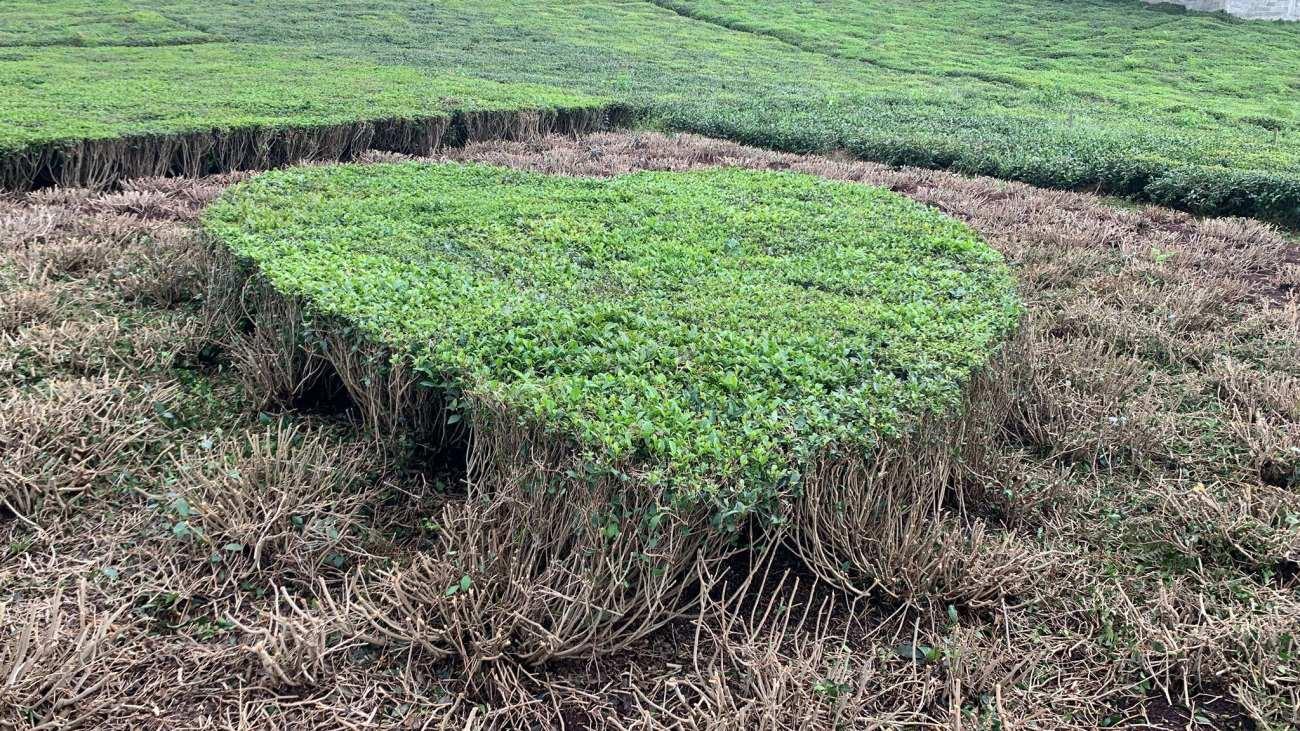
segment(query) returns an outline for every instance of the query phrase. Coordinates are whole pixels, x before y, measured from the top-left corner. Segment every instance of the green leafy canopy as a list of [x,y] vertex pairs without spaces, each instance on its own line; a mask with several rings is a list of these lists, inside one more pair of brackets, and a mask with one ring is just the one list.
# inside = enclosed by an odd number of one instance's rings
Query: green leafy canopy
[[766,0],[438,0],[281,0],[271,3],[176,0],[6,0],[0,28],[0,171],[79,140],[256,129],[294,129],[388,119],[441,118],[475,110],[596,109],[610,104],[642,111],[645,123],[796,152],[842,151],[878,162],[943,168],[1066,189],[1086,188],[1208,214],[1262,217],[1300,226],[1300,24],[1236,22],[1212,15],[1159,13],[1139,0]]
[[966,226],[883,189],[794,174],[719,169],[692,173],[645,172],[609,179],[566,178],[486,166],[408,164],[295,169],[267,174],[230,190],[206,212],[205,228],[259,268],[280,292],[306,301],[316,314],[339,319],[411,360],[435,382],[449,384],[464,402],[500,407],[576,445],[589,461],[662,487],[677,497],[751,495],[794,482],[807,459],[826,449],[868,450],[881,438],[900,434],[917,415],[958,409],[965,384],[1014,326],[1019,312],[1013,281],[1001,258]]

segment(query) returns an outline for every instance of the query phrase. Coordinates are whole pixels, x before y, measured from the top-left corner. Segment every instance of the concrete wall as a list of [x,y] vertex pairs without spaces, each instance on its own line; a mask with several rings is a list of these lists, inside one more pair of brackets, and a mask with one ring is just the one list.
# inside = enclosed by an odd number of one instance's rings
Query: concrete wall
[[1184,6],[1192,10],[1205,11],[1223,11],[1236,16],[1252,19],[1271,20],[1300,20],[1300,0],[1145,0],[1149,4],[1165,2]]

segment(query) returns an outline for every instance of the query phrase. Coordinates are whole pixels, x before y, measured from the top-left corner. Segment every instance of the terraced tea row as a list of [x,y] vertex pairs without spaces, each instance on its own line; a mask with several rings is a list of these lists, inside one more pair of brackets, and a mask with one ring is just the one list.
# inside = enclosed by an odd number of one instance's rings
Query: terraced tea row
[[[350,0],[325,8],[307,0],[263,4],[125,0],[94,7],[81,0],[12,2],[13,17],[41,17],[41,23],[0,25],[0,92],[12,101],[0,113],[1,181],[16,188],[42,181],[94,182],[122,175],[193,169],[185,157],[147,152],[159,136],[237,132],[235,146],[283,145],[283,154],[346,159],[369,138],[284,145],[280,140],[314,129],[358,121],[421,120],[485,108],[519,111],[630,105],[649,123],[793,151],[845,150],[863,159],[952,169],[1062,188],[1089,188],[1201,212],[1300,221],[1300,145],[1298,137],[1300,26],[1232,22],[1219,17],[1159,12],[1136,0],[907,2],[858,0],[833,5],[796,0],[756,5],[719,0],[508,2]],[[275,163],[280,156],[210,154],[202,145],[187,152],[213,167]],[[84,139],[130,136],[129,149],[80,149]]]
[[855,459],[907,438],[920,418],[949,418],[961,410],[964,389],[1013,327],[1019,314],[1011,277],[999,257],[963,225],[883,190],[785,174],[719,170],[689,174],[643,173],[606,180],[553,177],[481,166],[399,164],[298,170],[266,174],[231,191],[207,213],[207,229],[253,265],[283,295],[303,302],[312,322],[305,331],[354,329],[364,340],[382,345],[438,394],[437,421],[472,424],[485,433],[525,423],[535,438],[570,446],[554,474],[612,476],[650,489],[667,504],[710,503],[733,524],[757,508],[774,516],[776,501],[799,491],[811,463]]

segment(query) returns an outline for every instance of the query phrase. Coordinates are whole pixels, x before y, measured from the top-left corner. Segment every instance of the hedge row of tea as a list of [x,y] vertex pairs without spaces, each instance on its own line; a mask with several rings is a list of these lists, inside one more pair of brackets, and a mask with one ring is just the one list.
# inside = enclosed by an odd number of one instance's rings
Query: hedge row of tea
[[162,46],[212,42],[219,39],[136,3],[120,0],[61,0],[56,3],[20,1],[5,3],[0,18],[0,47],[71,46]]
[[[956,94],[930,103],[864,109],[830,130],[831,139],[816,139],[817,114],[802,114],[789,125],[788,143],[811,151],[840,146],[863,158],[903,165],[946,168],[1063,189],[1094,187],[1109,193],[1206,213],[1269,217],[1300,226],[1300,24],[1252,23],[1117,0],[962,0],[910,2],[851,0],[827,3],[804,0],[757,4],[743,0],[653,0],[660,5],[704,22],[778,39],[792,46],[894,72],[923,75]],[[743,117],[699,121],[719,133],[764,145],[770,134],[761,121]],[[954,82],[959,79],[981,82],[963,89]]]
[[0,21],[0,150],[0,155],[95,135],[158,133],[249,125],[320,125],[344,118],[440,113],[483,102],[539,107],[562,105],[568,96],[624,103],[648,112],[653,123],[794,151],[847,150],[866,159],[964,170],[1063,188],[1088,187],[1208,213],[1238,213],[1300,223],[1300,24],[1243,23],[1215,16],[1162,12],[1135,0],[849,0],[830,4],[805,0],[586,0],[558,3],[541,0],[345,0],[325,6],[312,0],[197,2],[193,0],[17,1],[6,4],[5,19],[31,16],[40,22]]
[[265,174],[228,192],[206,212],[205,228],[264,274],[278,291],[306,302],[314,315],[345,324],[413,362],[429,384],[439,384],[471,423],[480,408],[500,408],[578,448],[588,469],[621,473],[677,499],[708,499],[742,511],[797,483],[802,464],[829,449],[869,450],[880,438],[901,435],[917,416],[957,409],[966,383],[1013,327],[1019,315],[1011,278],[1000,257],[964,225],[888,191],[799,175],[726,169],[695,173],[640,173],[607,180],[564,178],[484,166],[403,164],[298,169]]
[[203,43],[151,48],[112,46],[76,49],[46,47],[13,49],[0,55],[0,88],[9,92],[0,106],[0,155],[22,156],[65,143],[133,138],[145,145],[151,136],[233,132],[264,129],[305,130],[397,119],[447,122],[456,114],[534,110],[568,111],[602,109],[604,101],[589,95],[536,84],[502,82],[442,73],[433,76],[415,67],[386,65],[348,57],[325,59],[309,54],[265,45]]

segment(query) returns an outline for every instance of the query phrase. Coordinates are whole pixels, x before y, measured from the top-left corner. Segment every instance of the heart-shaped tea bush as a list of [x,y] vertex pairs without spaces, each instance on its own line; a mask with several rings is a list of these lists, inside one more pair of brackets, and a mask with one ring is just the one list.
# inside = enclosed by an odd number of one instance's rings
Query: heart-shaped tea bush
[[886,190],[792,174],[721,169],[699,172],[643,172],[605,180],[562,177],[484,166],[412,164],[299,168],[265,174],[230,190],[206,213],[205,228],[312,318],[340,324],[412,368],[441,404],[440,418],[474,426],[476,444],[495,438],[481,429],[526,429],[537,449],[510,450],[521,461],[561,447],[567,463],[551,465],[555,479],[602,475],[652,493],[663,506],[711,504],[717,524],[731,525],[756,511],[769,514],[782,495],[799,495],[808,465],[834,455],[872,455],[883,442],[902,440],[919,421],[960,411],[966,386],[1015,327],[1019,311],[1013,281],[1000,256],[963,224]]

